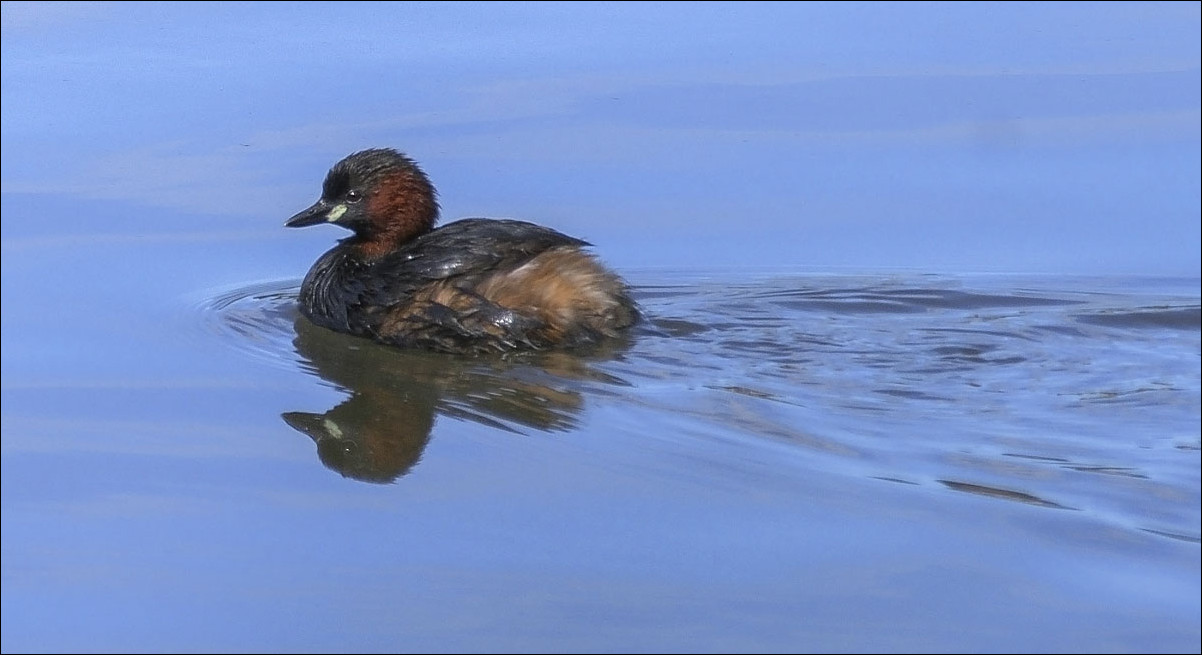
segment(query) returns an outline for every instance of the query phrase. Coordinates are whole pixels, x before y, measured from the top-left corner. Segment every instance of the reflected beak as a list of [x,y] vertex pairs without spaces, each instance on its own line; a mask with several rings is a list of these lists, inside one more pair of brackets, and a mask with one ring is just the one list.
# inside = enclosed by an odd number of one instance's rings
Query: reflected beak
[[324,436],[322,428],[323,415],[304,412],[286,412],[281,414],[281,418],[292,428],[310,437],[314,442],[318,442]]
[[335,222],[346,209],[345,205],[330,203],[322,198],[308,208],[294,215],[285,222],[285,227],[304,227],[327,222]]

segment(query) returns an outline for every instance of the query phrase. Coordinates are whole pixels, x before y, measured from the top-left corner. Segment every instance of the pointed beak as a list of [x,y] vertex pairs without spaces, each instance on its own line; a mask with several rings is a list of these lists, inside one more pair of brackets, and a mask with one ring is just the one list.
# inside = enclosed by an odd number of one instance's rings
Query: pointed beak
[[342,204],[335,204],[321,199],[308,208],[294,215],[285,222],[285,227],[304,227],[329,222],[336,222],[346,210],[346,206]]
[[323,418],[323,415],[304,412],[287,412],[281,414],[281,418],[292,428],[308,436],[315,442],[319,441],[323,435],[321,427]]

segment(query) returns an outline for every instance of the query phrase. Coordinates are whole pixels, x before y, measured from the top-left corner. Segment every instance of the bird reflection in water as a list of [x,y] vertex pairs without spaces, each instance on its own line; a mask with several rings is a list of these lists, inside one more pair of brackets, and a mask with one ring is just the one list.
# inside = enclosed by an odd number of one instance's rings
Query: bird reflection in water
[[620,379],[596,370],[589,363],[618,356],[627,342],[612,342],[587,353],[549,352],[523,353],[502,358],[468,357],[393,348],[320,328],[299,316],[295,321],[294,345],[305,368],[350,395],[342,403],[323,413],[287,412],[281,417],[290,426],[314,440],[322,464],[346,477],[368,482],[389,483],[409,472],[420,460],[438,415],[469,420],[512,433],[532,429],[551,432],[571,430],[589,392],[597,389],[597,384],[626,386]]

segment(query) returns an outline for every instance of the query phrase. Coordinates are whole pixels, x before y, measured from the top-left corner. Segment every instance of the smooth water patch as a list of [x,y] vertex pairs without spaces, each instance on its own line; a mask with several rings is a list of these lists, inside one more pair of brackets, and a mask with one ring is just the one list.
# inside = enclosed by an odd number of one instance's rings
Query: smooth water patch
[[281,421],[314,441],[323,464],[353,479],[404,484],[403,475],[421,475],[419,464],[440,415],[512,434],[540,432],[570,434],[589,405],[600,403],[639,417],[649,450],[658,440],[703,453],[715,443],[772,461],[799,476],[811,470],[918,491],[963,494],[1054,511],[1081,513],[1100,526],[1189,543],[1199,543],[1200,315],[1197,280],[1138,280],[1082,278],[781,276],[732,283],[720,275],[643,274],[635,293],[648,319],[626,341],[584,356],[553,352],[490,358],[466,358],[394,349],[313,327],[295,311],[295,282],[274,282],[235,289],[205,300],[205,321],[223,341],[260,361],[305,371],[344,394],[338,405],[283,412]]

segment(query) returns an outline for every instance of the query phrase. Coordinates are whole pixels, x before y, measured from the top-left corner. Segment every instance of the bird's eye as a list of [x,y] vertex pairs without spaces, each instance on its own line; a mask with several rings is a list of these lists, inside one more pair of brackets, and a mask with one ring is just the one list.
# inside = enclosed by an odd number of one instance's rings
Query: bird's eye
[[359,202],[362,198],[361,194],[357,191],[352,189],[348,191],[345,195],[345,200],[349,203],[355,203]]

